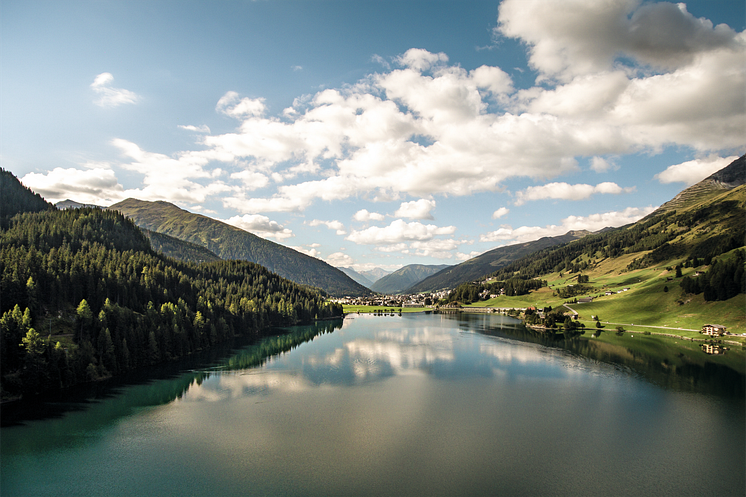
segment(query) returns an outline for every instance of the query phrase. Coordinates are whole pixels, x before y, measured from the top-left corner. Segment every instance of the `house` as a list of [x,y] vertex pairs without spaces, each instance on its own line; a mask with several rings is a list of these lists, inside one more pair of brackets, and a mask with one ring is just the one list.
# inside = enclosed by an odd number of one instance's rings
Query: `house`
[[614,295],[615,292],[613,291],[606,291],[605,294],[607,296]]
[[593,297],[584,297],[577,299],[577,303],[591,303],[593,299]]
[[704,324],[700,333],[711,336],[723,336],[726,332],[726,327],[721,325],[713,324]]

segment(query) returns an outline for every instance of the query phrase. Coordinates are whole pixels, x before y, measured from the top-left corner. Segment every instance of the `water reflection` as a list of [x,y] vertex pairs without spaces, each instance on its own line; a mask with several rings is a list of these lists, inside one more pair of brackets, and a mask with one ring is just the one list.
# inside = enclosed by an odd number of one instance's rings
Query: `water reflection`
[[[224,360],[146,384],[128,385],[62,417],[4,429],[0,438],[3,496],[10,495],[257,495],[584,495],[655,494],[686,495],[744,493],[744,404],[740,401],[672,392],[639,380],[657,378],[662,355],[645,355],[642,341],[630,347],[578,337],[566,340],[530,334],[517,320],[501,316],[437,315],[404,316],[398,317],[360,316],[310,327],[300,327],[236,351]],[[720,468],[724,477],[711,484],[692,474],[690,469],[703,460]],[[582,461],[592,461],[604,477],[577,477]],[[688,363],[672,352],[668,369],[682,375]],[[711,380],[694,382],[702,389]]]

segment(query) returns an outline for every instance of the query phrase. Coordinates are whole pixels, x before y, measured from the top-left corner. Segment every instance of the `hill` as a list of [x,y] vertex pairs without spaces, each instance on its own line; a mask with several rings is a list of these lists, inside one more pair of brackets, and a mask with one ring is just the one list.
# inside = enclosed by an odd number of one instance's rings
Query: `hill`
[[88,208],[60,210],[44,207],[29,189],[17,189],[17,194],[0,197],[0,207],[8,213],[10,200],[37,212],[18,212],[7,227],[0,227],[0,394],[3,400],[29,394],[39,394],[84,382],[105,378],[188,355],[240,334],[257,336],[269,327],[309,323],[315,319],[342,315],[342,306],[326,303],[318,291],[291,282],[252,262],[230,261],[196,264],[180,262],[155,252],[143,231],[119,212]]
[[19,213],[28,212],[37,212],[56,209],[53,205],[26,187],[10,172],[0,168],[0,227],[7,227],[9,222],[10,218]]
[[273,242],[261,238],[238,228],[202,215],[191,213],[167,202],[150,202],[133,199],[128,199],[111,206],[107,209],[120,211],[142,228],[166,235],[204,247],[224,260],[244,260],[257,263],[285,278],[300,284],[316,287],[336,296],[348,295],[355,296],[369,295],[371,290],[355,282],[341,271],[320,260]]
[[586,231],[570,231],[564,235],[553,237],[545,237],[530,242],[501,247],[491,250],[455,266],[450,266],[410,287],[406,292],[411,293],[431,292],[443,289],[453,288],[465,282],[477,280],[486,276],[518,259],[551,246],[567,243],[587,235]]
[[206,262],[214,262],[222,260],[217,255],[205,248],[199,245],[177,239],[168,235],[144,229],[142,229],[143,233],[147,236],[153,249],[167,256],[178,260],[197,263]]
[[[746,332],[746,280],[744,276],[746,255],[746,164],[742,157],[724,169],[687,189],[652,214],[631,225],[593,234],[567,244],[545,249],[515,261],[493,273],[477,288],[459,287],[454,294],[471,296],[496,293],[506,287],[505,295],[475,304],[481,306],[556,307],[583,297],[593,300],[572,307],[587,318],[592,314],[616,324],[656,326],[687,330],[695,335],[703,323],[718,323],[740,333]],[[526,282],[544,280],[547,286],[539,289],[525,287],[525,291],[509,293],[506,288],[520,286],[515,282]]]
[[647,217],[651,217],[660,214],[674,210],[679,210],[689,208],[714,196],[742,185],[746,184],[746,155],[739,158],[724,168],[716,172],[698,183],[687,188],[678,194],[671,200],[665,203]]
[[376,292],[388,294],[394,294],[401,293],[426,278],[447,268],[452,267],[449,265],[428,265],[412,264],[403,267],[396,271],[383,277],[374,283],[371,289]]
[[372,281],[362,274],[349,267],[339,267],[338,269],[340,270],[356,282],[370,289],[373,284]]

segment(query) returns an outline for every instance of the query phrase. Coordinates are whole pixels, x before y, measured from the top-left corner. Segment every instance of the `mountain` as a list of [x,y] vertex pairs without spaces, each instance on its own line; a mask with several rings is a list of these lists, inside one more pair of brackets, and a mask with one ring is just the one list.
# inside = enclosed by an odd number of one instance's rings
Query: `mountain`
[[364,271],[359,272],[373,283],[392,272],[388,271],[381,268],[373,268],[375,269]]
[[257,263],[285,278],[297,283],[320,288],[332,295],[339,296],[347,295],[352,296],[370,295],[370,290],[351,279],[341,271],[320,260],[273,242],[264,239],[238,228],[202,215],[191,213],[167,202],[150,202],[133,199],[128,199],[111,206],[107,209],[120,211],[142,228],[171,236],[178,239],[199,245],[209,250],[224,260],[244,260]]
[[597,271],[618,274],[662,265],[666,268],[686,264],[692,267],[709,266],[714,259],[733,250],[743,248],[746,242],[746,162],[743,156],[722,170],[683,191],[650,215],[630,225],[593,234],[571,243],[542,250],[515,261],[492,274],[495,279],[504,280],[517,276],[524,279],[544,277],[553,273],[572,273]]
[[403,267],[396,271],[383,277],[374,283],[371,289],[376,292],[388,294],[394,294],[401,293],[429,276],[451,267],[450,265],[428,265],[412,264]]
[[702,202],[722,192],[730,190],[746,183],[746,154],[737,159],[727,166],[716,172],[698,183],[687,188],[678,194],[671,200],[663,204],[655,211],[646,217],[650,217],[674,210],[691,207],[697,203]]
[[5,227],[11,217],[19,213],[28,212],[37,212],[56,209],[53,205],[26,187],[10,172],[0,168],[0,227]]
[[351,268],[347,267],[339,267],[338,269],[342,271],[354,281],[370,289],[373,284],[373,282],[369,279],[360,273]]
[[571,231],[566,234],[554,237],[544,237],[534,241],[501,247],[491,250],[457,265],[448,267],[431,276],[426,278],[407,289],[407,293],[414,293],[431,292],[448,288],[454,288],[462,283],[475,280],[485,276],[523,257],[551,246],[567,243],[587,235],[588,231]]
[[58,202],[54,205],[59,209],[63,209],[62,210],[66,209],[87,208],[103,208],[97,205],[91,204],[84,204],[68,199]]
[[[0,400],[55,392],[78,383],[108,378],[183,357],[241,335],[256,337],[275,327],[311,323],[318,319],[341,317],[343,309],[339,304],[327,303],[319,291],[290,281],[253,262],[233,260],[199,264],[178,261],[155,252],[143,231],[118,211],[86,208],[60,210],[50,206],[10,176],[2,175],[1,212],[19,211],[8,224],[0,227]],[[155,236],[166,241],[165,234]]]
[[178,260],[197,263],[208,262],[214,262],[222,260],[217,255],[202,246],[175,238],[165,234],[140,228],[148,238],[153,249],[167,256]]

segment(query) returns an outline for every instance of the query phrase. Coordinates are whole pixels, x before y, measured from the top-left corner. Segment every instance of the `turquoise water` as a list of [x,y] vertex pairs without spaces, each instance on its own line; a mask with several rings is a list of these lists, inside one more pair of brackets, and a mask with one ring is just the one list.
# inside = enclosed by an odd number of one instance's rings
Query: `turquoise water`
[[625,365],[602,362],[565,349],[522,340],[518,322],[503,316],[404,315],[400,316],[348,316],[341,325],[294,329],[290,335],[243,348],[211,368],[204,367],[144,383],[120,386],[89,402],[66,406],[54,417],[3,428],[0,432],[0,494],[4,497],[18,495],[192,495],[196,496],[303,495],[745,495],[746,418],[743,398],[664,387]]

